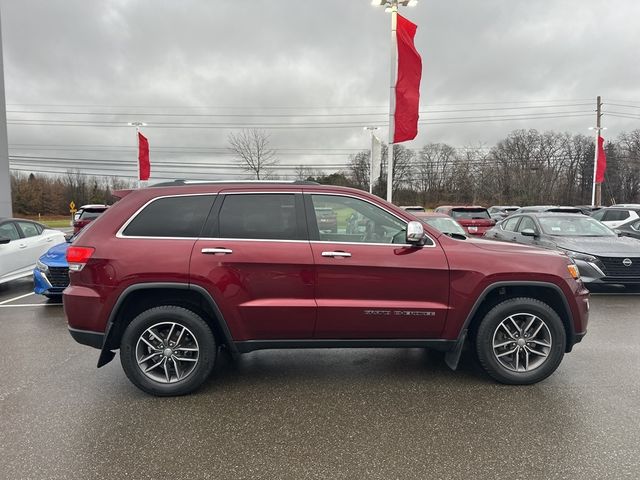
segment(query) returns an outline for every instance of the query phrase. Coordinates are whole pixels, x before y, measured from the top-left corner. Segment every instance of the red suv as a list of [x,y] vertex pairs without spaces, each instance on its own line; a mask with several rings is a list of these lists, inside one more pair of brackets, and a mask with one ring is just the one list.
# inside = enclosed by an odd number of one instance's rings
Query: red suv
[[440,206],[435,209],[435,213],[440,213],[448,215],[456,220],[465,230],[469,235],[478,236],[483,236],[485,232],[492,228],[497,223],[491,217],[488,211],[485,207],[477,206]]
[[[78,236],[66,254],[70,267],[70,285],[64,292],[64,307],[71,335],[79,342],[100,349],[99,367],[110,361],[118,348],[123,369],[133,384],[153,395],[180,395],[194,390],[206,380],[213,368],[218,347],[223,346],[233,355],[268,348],[369,347],[425,347],[446,351],[445,362],[455,370],[465,341],[471,340],[482,366],[494,379],[507,384],[530,384],[544,379],[556,369],[564,355],[586,334],[589,297],[570,258],[560,253],[524,246],[450,237],[416,221],[412,214],[360,190],[306,183],[181,183],[120,193],[121,199]],[[316,212],[329,208],[336,212],[336,231],[324,229]],[[349,220],[358,217],[358,228]]]
[[108,207],[107,205],[84,205],[77,211],[72,222],[74,229],[73,233],[76,234],[103,213]]

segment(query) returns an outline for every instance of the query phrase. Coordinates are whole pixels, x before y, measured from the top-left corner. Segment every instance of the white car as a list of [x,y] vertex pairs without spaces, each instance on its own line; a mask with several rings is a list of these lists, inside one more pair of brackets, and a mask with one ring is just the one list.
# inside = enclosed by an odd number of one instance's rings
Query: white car
[[60,231],[49,229],[43,225],[33,221],[20,219],[2,218],[0,222],[0,284],[20,278],[30,276],[39,257],[54,245],[65,242],[65,235]]
[[614,229],[624,224],[640,218],[640,204],[617,204],[610,207],[606,207],[596,211],[591,214],[591,217],[605,224],[610,228]]

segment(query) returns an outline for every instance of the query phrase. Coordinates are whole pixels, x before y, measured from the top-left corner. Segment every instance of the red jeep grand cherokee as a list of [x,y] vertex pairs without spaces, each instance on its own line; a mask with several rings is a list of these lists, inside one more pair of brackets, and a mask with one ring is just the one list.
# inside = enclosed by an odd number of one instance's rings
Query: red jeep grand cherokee
[[[455,370],[465,341],[471,340],[483,369],[497,381],[510,384],[530,384],[546,378],[557,368],[563,357],[587,333],[588,295],[570,258],[556,252],[481,240],[452,238],[418,222],[410,213],[360,190],[305,183],[182,182],[120,193],[121,199],[76,238],[67,255],[70,266],[70,285],[64,292],[64,307],[71,335],[79,342],[102,350],[97,366],[110,362],[118,348],[125,373],[136,386],[153,395],[181,395],[200,387],[212,370],[219,345],[235,354],[270,348],[365,347],[425,347],[446,351],[445,362]],[[338,213],[336,232],[320,229],[316,212],[329,207]],[[348,219],[355,214],[361,220],[359,228],[348,228]]]

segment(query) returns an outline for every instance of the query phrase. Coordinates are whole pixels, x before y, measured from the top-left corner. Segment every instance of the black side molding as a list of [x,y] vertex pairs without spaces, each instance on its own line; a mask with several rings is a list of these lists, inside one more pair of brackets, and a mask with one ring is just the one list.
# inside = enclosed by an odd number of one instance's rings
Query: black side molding
[[316,339],[290,340],[251,340],[234,342],[238,352],[243,353],[264,349],[327,348],[430,348],[435,350],[446,351],[451,349],[456,345],[457,341],[453,340],[429,339]]
[[76,329],[68,327],[69,332],[76,342],[85,345],[90,346],[97,349],[101,349],[103,344],[104,338],[105,337],[103,333],[85,330]]

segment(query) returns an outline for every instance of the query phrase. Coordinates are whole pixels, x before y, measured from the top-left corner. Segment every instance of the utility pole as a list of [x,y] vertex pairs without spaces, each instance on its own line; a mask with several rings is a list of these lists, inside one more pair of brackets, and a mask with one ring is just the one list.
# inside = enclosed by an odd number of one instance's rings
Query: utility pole
[[596,182],[596,175],[599,156],[599,139],[602,128],[601,125],[601,119],[602,115],[601,110],[602,105],[601,96],[597,96],[596,111],[596,127],[594,128],[595,132],[595,147],[594,162],[593,175],[592,198],[592,207],[601,206],[601,184]]
[[12,200],[10,178],[10,173],[8,151],[7,120],[6,117],[6,108],[4,84],[4,75],[2,51],[2,35],[0,26],[0,217],[12,217]]

